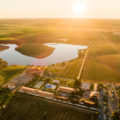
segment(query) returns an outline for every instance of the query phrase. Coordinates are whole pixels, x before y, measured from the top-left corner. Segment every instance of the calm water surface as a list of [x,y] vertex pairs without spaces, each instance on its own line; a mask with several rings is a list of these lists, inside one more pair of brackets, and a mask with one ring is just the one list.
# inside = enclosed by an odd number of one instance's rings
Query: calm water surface
[[5,51],[0,52],[0,58],[1,58],[6,61],[7,61],[9,65],[14,65],[12,64],[21,65],[29,65],[27,64],[34,65],[49,65],[62,62],[71,60],[78,57],[78,50],[82,49],[86,49],[88,47],[86,46],[75,45],[67,44],[60,44],[52,43],[48,43],[44,45],[49,46],[55,48],[55,49],[52,54],[47,57],[40,59],[37,58],[24,55],[15,50],[15,48],[18,46],[14,44],[2,44],[0,45],[9,46],[9,49],[3,50]]

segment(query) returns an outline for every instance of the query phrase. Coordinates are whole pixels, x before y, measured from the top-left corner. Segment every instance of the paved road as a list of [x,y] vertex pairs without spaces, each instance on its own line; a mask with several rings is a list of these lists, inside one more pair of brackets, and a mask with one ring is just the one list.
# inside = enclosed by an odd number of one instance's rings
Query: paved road
[[109,113],[110,115],[109,116],[109,120],[113,120],[113,118],[111,116],[115,111],[119,110],[118,106],[119,104],[119,99],[118,95],[116,91],[115,85],[110,85],[112,86],[108,88],[108,99]]
[[88,55],[88,48],[84,57],[83,62],[82,64],[78,75],[77,78],[79,81],[81,78],[81,77],[83,70],[86,60],[86,59]]
[[99,114],[99,120],[104,120],[104,106],[103,102],[104,104],[103,97],[103,91],[102,89],[99,93],[100,95],[99,99],[99,103],[101,108],[99,109],[101,110]]
[[111,116],[113,112],[112,105],[111,106],[112,100],[112,90],[110,86],[108,89],[108,110],[109,114],[108,118],[109,120],[113,120],[113,118]]

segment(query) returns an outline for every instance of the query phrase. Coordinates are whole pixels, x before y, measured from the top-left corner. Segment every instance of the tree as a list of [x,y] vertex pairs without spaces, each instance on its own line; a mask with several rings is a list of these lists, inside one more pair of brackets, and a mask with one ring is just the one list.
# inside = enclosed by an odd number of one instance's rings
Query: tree
[[93,91],[94,87],[93,83],[92,85],[91,83],[90,90]]
[[81,83],[81,81],[77,79],[76,79],[74,84],[74,88],[77,90],[78,89],[80,89]]
[[79,99],[76,93],[77,92],[72,92],[69,98],[69,100],[73,103],[78,103],[79,101]]

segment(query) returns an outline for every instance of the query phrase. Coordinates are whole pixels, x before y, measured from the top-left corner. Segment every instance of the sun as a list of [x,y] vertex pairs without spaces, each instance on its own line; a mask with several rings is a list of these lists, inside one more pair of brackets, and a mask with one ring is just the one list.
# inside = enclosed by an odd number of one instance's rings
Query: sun
[[75,14],[83,14],[85,12],[86,8],[86,6],[84,4],[80,3],[76,3],[75,5],[74,3],[73,10]]

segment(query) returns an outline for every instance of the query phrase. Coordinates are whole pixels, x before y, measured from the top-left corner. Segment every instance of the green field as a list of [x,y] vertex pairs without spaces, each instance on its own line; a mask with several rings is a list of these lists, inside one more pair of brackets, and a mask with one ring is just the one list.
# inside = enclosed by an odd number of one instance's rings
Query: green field
[[61,77],[71,79],[77,79],[80,69],[82,64],[83,58],[85,54],[85,52],[83,53],[82,54],[79,50],[79,54],[78,58],[72,60],[67,62],[60,63],[53,65],[48,66],[48,69],[46,69],[54,75],[55,74],[57,74],[58,77]]
[[[6,67],[7,67],[7,62],[3,61],[5,60],[0,59],[0,70],[1,70]],[[4,78],[0,73],[0,84],[3,84],[4,82]]]
[[1,69],[0,70],[0,84],[3,84],[9,81],[13,78],[15,77],[24,71],[26,67],[24,66],[9,66],[5,67]]
[[8,63],[0,58],[0,69],[1,69],[7,66],[8,64]]
[[85,81],[92,82],[90,81],[95,82],[103,82],[101,83],[106,82],[120,82],[119,80],[120,78],[119,72],[117,72],[112,68],[105,64],[100,63],[94,60],[88,59],[86,62],[85,67],[83,71],[82,80]]
[[1,108],[1,107],[10,96],[10,90],[9,89],[0,87],[0,110]]
[[[119,60],[120,50],[119,52],[120,46],[120,20],[108,20],[86,19],[19,19],[13,20],[9,19],[11,20],[0,20],[0,43],[16,43],[18,46],[17,50],[23,54],[40,58],[45,57],[49,55],[53,52],[54,49],[43,45],[45,43],[49,43],[53,42],[75,44],[84,45],[88,45],[90,49],[89,48],[89,53],[87,61],[85,65],[84,71],[82,76],[82,80],[88,81],[101,82],[107,81],[108,82],[120,82]],[[80,66],[80,62],[77,66],[77,62],[76,64],[66,63],[66,67],[62,70],[57,67],[56,71],[57,71],[59,76],[67,77],[70,78],[74,78],[78,74],[75,72],[79,69],[76,67]],[[66,39],[69,41],[62,41],[59,39]],[[72,73],[72,77],[71,76]]]
[[6,108],[7,109],[3,109],[2,114],[0,117],[0,120],[9,120],[9,117],[11,120],[15,119],[14,120],[22,119],[27,120],[74,120],[96,120],[97,115],[95,114],[97,113],[90,112],[86,110],[83,110],[79,108],[68,105],[61,103],[55,102],[48,100],[33,96],[27,95],[28,94],[17,93],[8,104]]

